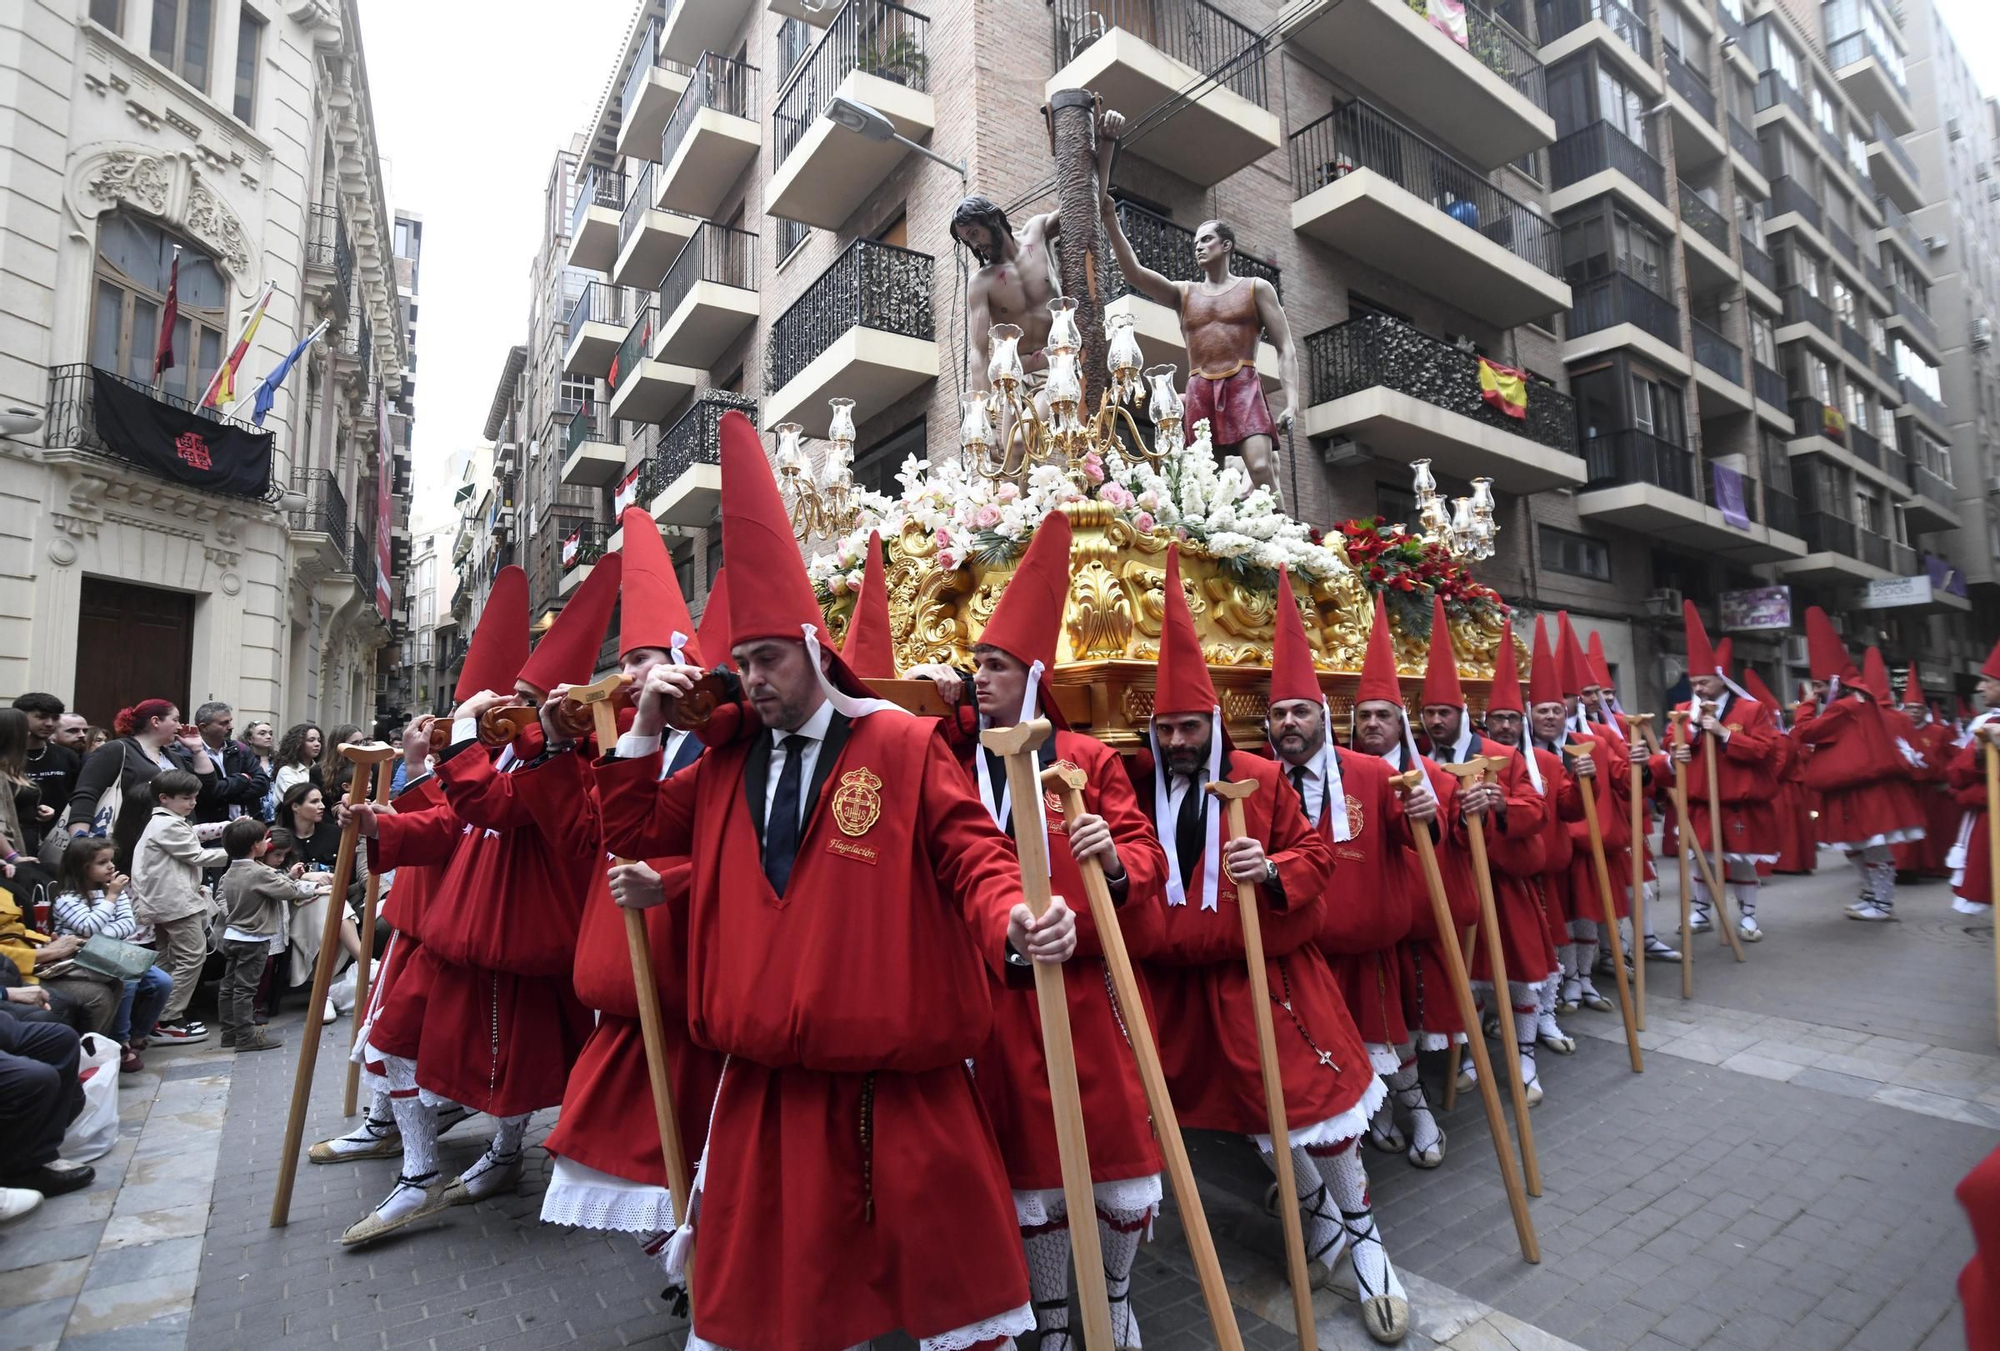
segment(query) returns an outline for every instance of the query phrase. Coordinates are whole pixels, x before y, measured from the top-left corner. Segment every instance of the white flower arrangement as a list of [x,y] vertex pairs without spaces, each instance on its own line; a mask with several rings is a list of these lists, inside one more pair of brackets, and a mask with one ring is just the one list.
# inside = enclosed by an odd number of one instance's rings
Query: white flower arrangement
[[904,488],[900,499],[860,493],[860,524],[847,537],[807,561],[808,575],[820,593],[839,597],[860,586],[870,531],[892,540],[914,524],[937,541],[936,565],[949,572],[976,560],[996,564],[1017,556],[1046,514],[1067,503],[1094,500],[1110,505],[1139,533],[1178,540],[1200,552],[1273,580],[1280,565],[1315,583],[1349,571],[1336,550],[1316,542],[1308,526],[1282,513],[1272,490],[1254,487],[1240,456],[1216,464],[1206,420],[1194,425],[1188,445],[1155,467],[1144,459],[1129,462],[1114,454],[1108,465],[1094,455],[1083,466],[1091,491],[1081,491],[1061,465],[1042,464],[1029,471],[1025,485],[989,479],[956,462],[935,464],[912,455],[896,476]]

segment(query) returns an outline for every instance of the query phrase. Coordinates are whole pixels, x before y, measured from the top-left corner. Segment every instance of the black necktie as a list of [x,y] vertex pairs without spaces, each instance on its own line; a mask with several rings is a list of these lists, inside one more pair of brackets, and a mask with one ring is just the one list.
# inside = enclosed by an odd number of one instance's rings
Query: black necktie
[[1305,797],[1307,774],[1305,766],[1301,765],[1293,768],[1291,775],[1293,785],[1300,798],[1300,806],[1302,814],[1308,822],[1312,822],[1312,814]]
[[996,810],[999,814],[999,825],[1011,837],[1013,833],[1013,825],[1009,808],[1008,789],[1004,758],[989,750],[983,750],[982,754]]
[[765,829],[763,869],[775,893],[782,898],[794,863],[799,841],[800,804],[803,775],[803,752],[809,743],[809,737],[791,734],[781,742],[785,758]]
[[1203,858],[1205,850],[1205,814],[1203,810],[1204,797],[1198,776],[1191,776],[1177,817],[1176,834],[1176,852],[1184,887],[1192,875],[1196,863]]

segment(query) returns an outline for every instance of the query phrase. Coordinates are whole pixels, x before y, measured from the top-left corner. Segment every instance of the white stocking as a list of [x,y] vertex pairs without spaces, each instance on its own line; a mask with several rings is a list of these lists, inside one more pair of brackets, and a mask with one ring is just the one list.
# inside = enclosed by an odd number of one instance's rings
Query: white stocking
[[1411,1054],[1399,1067],[1396,1074],[1385,1077],[1394,1102],[1401,1113],[1408,1117],[1410,1146],[1417,1154],[1425,1153],[1436,1147],[1440,1139],[1440,1132],[1425,1096],[1415,1055]]
[[1854,867],[1859,877],[1858,899],[1864,903],[1874,901],[1874,883],[1869,866],[1869,861],[1865,851],[1853,851],[1845,856]]
[[384,1220],[394,1220],[417,1209],[425,1201],[427,1190],[437,1179],[436,1133],[431,1111],[413,1092],[391,1095],[391,1109],[402,1137],[404,1149],[401,1173],[390,1194],[376,1209]]
[[492,1143],[480,1159],[460,1176],[459,1181],[476,1200],[483,1200],[503,1189],[508,1182],[510,1170],[519,1163],[526,1127],[532,1114],[524,1114],[500,1119]]
[[1534,991],[1528,987],[1510,982],[1510,994],[1514,999],[1513,1016],[1519,1055],[1519,1074],[1523,1085],[1535,1082],[1537,1078],[1535,1070],[1535,1051],[1538,1028],[1538,1003]]
[[[1292,1146],[1290,1151],[1296,1199],[1304,1222],[1304,1246],[1308,1259],[1329,1265],[1338,1257],[1342,1241],[1337,1215],[1322,1181],[1314,1158],[1305,1146]],[[1266,1152],[1265,1163],[1275,1171],[1275,1156]]]
[[1711,922],[1711,897],[1704,878],[1700,873],[1697,865],[1696,875],[1691,879],[1690,886],[1694,923],[1703,924]]
[[1030,1291],[1038,1331],[1042,1334],[1042,1344],[1052,1351],[1070,1351],[1069,1310],[1071,1258],[1071,1236],[1069,1222],[1062,1198],[1058,1196],[1045,1202],[1051,1220],[1046,1225],[1022,1229],[1028,1268]]
[[1350,1252],[1361,1299],[1385,1294],[1406,1298],[1404,1290],[1389,1261],[1372,1213],[1364,1167],[1352,1140],[1330,1147],[1315,1147],[1312,1152],[1320,1176],[1340,1211],[1346,1244]]
[[1130,1277],[1138,1246],[1154,1215],[1154,1208],[1134,1209],[1107,1209],[1100,1206],[1096,1211],[1115,1347],[1136,1350],[1141,1346],[1140,1331],[1130,1303]]

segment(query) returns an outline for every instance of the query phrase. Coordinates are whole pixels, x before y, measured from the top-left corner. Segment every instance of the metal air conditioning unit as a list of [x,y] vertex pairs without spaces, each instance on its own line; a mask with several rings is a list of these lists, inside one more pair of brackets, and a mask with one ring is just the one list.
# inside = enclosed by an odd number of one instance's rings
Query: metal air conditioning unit
[[1956,141],[1962,139],[1964,134],[1959,119],[1950,117],[1947,122],[1948,135],[1951,140]]
[[1366,447],[1350,439],[1342,437],[1330,440],[1321,451],[1323,462],[1330,467],[1346,467],[1362,465],[1370,461],[1373,457]]
[[1946,236],[1940,235],[1932,235],[1924,238],[1924,243],[1928,251],[1934,254],[1944,252],[1948,246],[1949,242]]
[[1794,666],[1809,666],[1809,654],[1807,640],[1801,635],[1787,635],[1784,640],[1783,656],[1786,664]]
[[1677,588],[1669,587],[1655,588],[1648,596],[1646,603],[1648,614],[1657,617],[1673,617],[1682,614],[1683,595]]
[[1973,319],[1971,327],[1971,339],[1973,347],[1983,350],[1991,345],[1992,337],[1992,322],[1989,317],[1980,316]]

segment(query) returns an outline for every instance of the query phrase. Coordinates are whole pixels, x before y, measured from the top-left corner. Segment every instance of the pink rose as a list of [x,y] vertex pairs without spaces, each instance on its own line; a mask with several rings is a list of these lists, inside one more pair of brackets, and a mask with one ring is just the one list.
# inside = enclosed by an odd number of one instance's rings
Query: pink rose
[[934,537],[937,544],[940,548],[947,548],[950,544],[950,537],[947,530],[940,528],[935,533]]
[[1004,503],[1011,502],[1017,499],[1019,495],[1019,487],[1012,482],[1003,482],[998,486],[996,494],[999,500]]
[[1106,478],[1101,453],[1093,452],[1083,461],[1083,468],[1086,475],[1092,482],[1101,482]]
[[936,557],[937,566],[946,572],[958,570],[959,561],[955,553],[947,548],[939,551]]
[[974,518],[974,523],[978,528],[989,530],[996,526],[1001,518],[1000,510],[992,504],[987,504],[979,509]]
[[1155,527],[1155,518],[1149,513],[1141,511],[1133,520],[1132,525],[1142,533],[1151,533]]
[[1136,500],[1130,492],[1117,482],[1110,482],[1103,485],[1098,494],[1101,501],[1120,509],[1128,509],[1134,505]]

